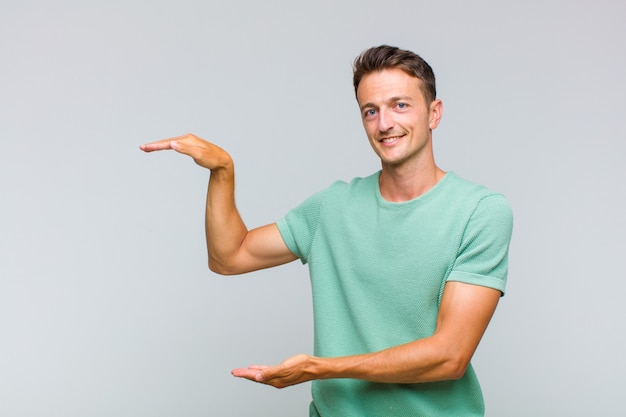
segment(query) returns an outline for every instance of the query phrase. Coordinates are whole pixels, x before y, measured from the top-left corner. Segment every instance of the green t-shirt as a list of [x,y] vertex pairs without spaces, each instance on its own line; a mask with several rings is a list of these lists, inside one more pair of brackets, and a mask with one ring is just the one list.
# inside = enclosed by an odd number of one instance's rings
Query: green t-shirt
[[[399,203],[388,202],[380,195],[377,173],[365,178],[355,178],[349,183],[339,181],[306,200],[277,223],[282,236],[289,249],[309,267],[313,295],[315,342],[314,354],[321,357],[337,357],[377,351],[432,335],[435,329],[440,299],[446,281],[457,281],[494,288],[504,292],[506,283],[508,250],[512,227],[512,214],[508,203],[503,196],[448,172],[433,189],[415,199]],[[485,415],[481,388],[471,365],[460,380],[415,384],[389,384],[350,379],[313,380],[312,391],[311,416],[338,417],[444,416],[465,417]]]

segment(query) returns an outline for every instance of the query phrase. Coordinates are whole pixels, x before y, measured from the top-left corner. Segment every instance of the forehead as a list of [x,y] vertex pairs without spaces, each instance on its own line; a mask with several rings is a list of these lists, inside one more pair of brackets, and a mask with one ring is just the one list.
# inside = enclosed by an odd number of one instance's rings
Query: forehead
[[422,81],[414,76],[410,75],[401,69],[397,68],[391,68],[366,74],[360,81],[357,92],[357,99],[360,105],[368,103],[384,102],[390,98],[395,97],[411,97],[418,101],[423,100],[421,88]]

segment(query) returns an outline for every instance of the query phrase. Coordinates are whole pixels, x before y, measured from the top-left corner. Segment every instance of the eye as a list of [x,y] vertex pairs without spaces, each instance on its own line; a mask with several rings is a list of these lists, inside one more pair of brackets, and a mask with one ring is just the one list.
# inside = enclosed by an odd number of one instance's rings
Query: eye
[[371,117],[376,115],[376,110],[374,109],[369,109],[365,111],[364,114],[365,117]]
[[403,109],[407,108],[407,104],[405,103],[399,102],[401,103],[397,103],[396,106],[399,109]]

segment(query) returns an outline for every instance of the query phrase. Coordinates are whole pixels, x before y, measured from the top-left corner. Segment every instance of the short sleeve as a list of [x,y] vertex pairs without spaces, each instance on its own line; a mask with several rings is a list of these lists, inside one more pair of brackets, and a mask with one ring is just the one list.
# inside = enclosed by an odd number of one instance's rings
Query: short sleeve
[[485,197],[479,201],[465,228],[457,256],[451,272],[446,281],[454,281],[489,287],[500,290],[504,295],[508,271],[508,252],[512,232],[513,218],[510,206],[506,199],[500,194]]
[[288,212],[284,218],[280,219],[277,223],[278,228],[285,243],[291,252],[300,258],[302,263],[307,263],[308,258],[318,225],[319,216],[322,204],[327,193],[327,189],[315,194],[307,199],[298,206]]

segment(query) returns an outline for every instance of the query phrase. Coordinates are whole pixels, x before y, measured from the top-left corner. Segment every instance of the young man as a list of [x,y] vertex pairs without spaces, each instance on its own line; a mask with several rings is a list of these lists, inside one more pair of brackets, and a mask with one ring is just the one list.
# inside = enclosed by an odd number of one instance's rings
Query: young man
[[313,293],[315,328],[315,356],[299,354],[276,366],[257,366],[232,370],[235,376],[280,388],[313,380],[310,416],[484,416],[482,394],[470,360],[505,289],[512,216],[504,196],[445,172],[435,165],[432,147],[432,131],[440,123],[443,107],[436,95],[434,75],[429,65],[413,52],[382,45],[365,51],[354,62],[354,87],[366,134],[372,147],[381,160],[382,170],[368,177],[354,179],[349,183],[337,182],[306,200],[276,223],[248,231],[235,207],[233,161],[224,150],[195,136],[187,135],[143,145],[144,152],[169,149],[191,156],[196,163],[211,170],[206,205],[206,232],[210,269],[221,274],[237,274],[287,263],[298,258],[309,266]]

